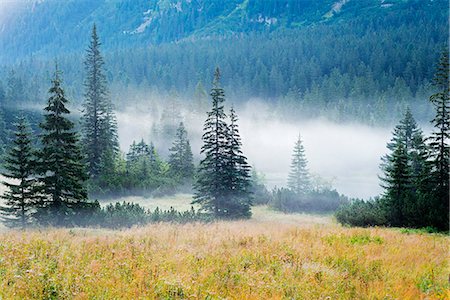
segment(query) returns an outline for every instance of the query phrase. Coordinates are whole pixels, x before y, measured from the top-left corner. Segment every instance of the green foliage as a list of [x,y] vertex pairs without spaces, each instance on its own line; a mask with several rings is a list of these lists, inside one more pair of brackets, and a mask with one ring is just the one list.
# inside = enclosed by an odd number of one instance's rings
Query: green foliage
[[200,204],[203,210],[211,214],[216,218],[249,218],[251,215],[250,207],[251,203],[250,192],[250,167],[247,163],[246,158],[242,153],[241,148],[241,143],[237,123],[237,117],[233,108],[230,113],[231,124],[227,125],[224,109],[225,94],[223,89],[220,85],[220,72],[218,67],[214,75],[213,87],[211,91],[212,103],[212,107],[211,111],[207,113],[207,118],[204,125],[203,144],[200,152],[206,156],[201,160],[198,170],[196,181],[194,185],[196,192],[194,198],[193,204]]
[[151,223],[168,222],[180,223],[195,222],[202,222],[210,220],[208,216],[202,213],[195,211],[193,207],[189,210],[181,212],[177,211],[172,207],[168,210],[162,210],[157,208],[153,211],[147,210],[138,204],[127,202],[117,202],[114,204],[109,204],[104,208],[97,210],[95,214],[88,225],[115,229],[124,228],[135,226],[140,226]]
[[303,194],[307,193],[311,190],[311,186],[309,173],[307,169],[307,162],[304,149],[300,135],[295,145],[292,158],[291,167],[288,179],[288,187],[293,191],[298,194]]
[[269,203],[272,199],[272,194],[267,188],[265,185],[264,178],[263,174],[257,172],[255,168],[256,167],[252,167],[251,176],[251,188],[250,188],[253,198],[253,205],[265,205]]
[[431,96],[430,100],[436,108],[436,117],[432,120],[435,130],[428,139],[428,145],[408,108],[399,125],[395,127],[393,137],[387,148],[392,152],[384,157],[381,167],[384,172],[382,179],[385,192],[382,197],[373,202],[355,201],[343,207],[336,213],[336,217],[340,223],[356,226],[365,226],[384,225],[401,227],[430,228],[448,232],[449,206],[449,159],[450,153],[448,142],[450,134],[449,91],[448,72],[449,74],[448,51],[445,51],[440,60],[435,77],[434,82],[437,92]]
[[42,147],[37,154],[37,168],[39,187],[39,191],[41,198],[35,209],[34,216],[40,223],[58,226],[68,226],[73,222],[73,218],[79,210],[88,205],[87,194],[84,183],[87,177],[77,133],[74,130],[74,124],[66,117],[70,112],[66,107],[68,101],[62,88],[59,70],[56,68],[54,76],[52,80],[52,86],[49,91],[50,95],[45,109],[44,120],[40,125],[42,129],[40,140]]
[[355,199],[344,205],[339,208],[335,214],[335,216],[338,222],[344,225],[357,226],[361,227],[376,226],[381,226],[387,224],[386,212],[379,199],[372,200],[366,201]]
[[1,174],[9,180],[2,183],[7,189],[2,197],[5,201],[4,206],[0,208],[0,213],[3,218],[3,222],[9,227],[18,227],[25,228],[31,223],[31,214],[33,210],[33,206],[38,199],[36,187],[36,180],[33,176],[35,172],[35,162],[33,152],[31,137],[31,131],[28,123],[24,116],[17,117],[16,130],[14,134],[15,137],[4,161],[5,172]]
[[103,216],[104,220],[101,226],[106,227],[114,228],[129,227],[136,225],[144,225],[147,221],[147,214],[146,210],[137,204],[123,202],[122,204],[118,202],[115,204],[108,204],[103,211]]
[[449,144],[450,134],[450,108],[449,95],[450,91],[449,74],[449,62],[448,49],[445,49],[442,54],[437,68],[433,84],[438,91],[430,97],[430,101],[435,108],[436,114],[432,122],[434,129],[429,139],[429,144],[431,152],[431,156],[433,167],[432,171],[434,188],[431,194],[433,199],[431,204],[433,208],[431,215],[431,224],[443,230],[449,230],[449,209],[450,189],[449,185],[450,159],[450,148]]
[[96,178],[89,181],[89,195],[100,198],[123,196],[129,195],[156,196],[161,196],[174,193],[179,189],[181,184],[180,178],[171,173],[170,164],[161,159],[152,143],[147,144],[142,139],[139,143],[133,142],[130,146],[129,152],[123,157],[117,155],[111,165],[107,168],[108,172],[103,172]]
[[99,48],[100,44],[95,25],[92,30],[91,42],[87,50],[85,62],[84,62],[86,74],[84,86],[86,90],[85,95],[85,100],[83,104],[82,128],[83,138],[83,150],[85,154],[88,167],[88,173],[94,179],[103,172],[107,172],[114,160],[114,156],[118,154],[118,146],[117,125],[111,102],[108,97],[107,82],[104,69],[104,60],[100,53]]
[[180,183],[191,182],[193,178],[195,169],[193,161],[193,156],[189,140],[188,139],[186,130],[183,123],[181,122],[178,127],[175,135],[175,139],[172,146],[169,150],[170,152],[169,159],[168,163],[170,167],[170,171],[171,175],[178,179]]
[[273,190],[273,197],[269,204],[272,208],[285,212],[304,212],[327,213],[336,211],[340,206],[346,203],[346,198],[341,196],[334,190],[330,190],[326,189],[322,190],[312,190],[306,193],[299,194],[289,189],[283,188]]
[[[198,82],[209,82],[212,66],[223,60],[223,73],[231,75],[223,78],[223,84],[231,99],[238,101],[249,96],[277,99],[279,116],[297,118],[301,115],[307,117],[325,114],[336,121],[359,120],[371,124],[383,124],[397,120],[408,103],[420,121],[430,117],[430,105],[422,100],[428,93],[428,84],[432,79],[433,65],[439,54],[439,48],[448,41],[448,6],[445,0],[397,1],[390,7],[383,7],[378,0],[350,1],[344,5],[340,13],[327,14],[335,1],[297,1],[251,0],[246,7],[238,8],[243,1],[181,1],[182,11],[178,11],[175,4],[162,9],[159,1],[148,2],[144,0],[111,2],[107,1],[79,3],[72,0],[57,5],[52,1],[46,1],[31,11],[11,20],[2,36],[0,56],[9,64],[26,53],[35,53],[35,58],[11,65],[24,85],[25,94],[35,90],[30,87],[34,76],[42,88],[48,77],[46,73],[56,53],[65,71],[78,70],[81,63],[78,53],[87,46],[84,39],[91,30],[93,20],[102,25],[99,29],[104,39],[105,60],[108,65],[107,79],[111,85],[135,89],[148,86],[160,90],[168,90],[175,86],[189,101]],[[82,78],[77,71],[68,73],[66,78],[75,99],[82,99]],[[153,20],[142,33],[130,33],[144,23],[143,17]],[[129,97],[127,89],[118,98],[125,105]],[[276,24],[267,24],[266,19],[277,18]],[[153,44],[149,40],[156,42],[178,41],[174,43]],[[206,34],[209,38],[203,39],[184,37],[197,37]],[[5,84],[8,73],[0,74]],[[419,37],[424,43],[411,43]],[[50,28],[45,24],[62,24]],[[41,24],[46,30],[40,30],[36,24]],[[57,28],[66,28],[60,35]],[[200,5],[201,13],[195,9]],[[150,9],[149,15],[142,16]],[[174,131],[179,121],[174,124]]]

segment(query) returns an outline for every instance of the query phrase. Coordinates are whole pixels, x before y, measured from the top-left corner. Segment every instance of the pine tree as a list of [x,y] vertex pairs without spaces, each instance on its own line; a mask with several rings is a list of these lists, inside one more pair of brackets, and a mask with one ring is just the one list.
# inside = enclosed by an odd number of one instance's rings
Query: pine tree
[[83,144],[88,166],[89,175],[93,178],[97,177],[102,171],[100,166],[109,164],[101,161],[107,159],[111,159],[111,152],[117,154],[119,149],[117,131],[117,123],[112,104],[108,96],[107,82],[104,69],[104,61],[99,49],[100,43],[97,33],[95,23],[92,30],[91,41],[86,53],[85,64],[86,75],[85,82],[85,98],[82,122]]
[[[392,152],[383,157],[381,167],[384,174],[381,180],[383,181],[382,186],[385,190],[385,197],[388,204],[387,212],[391,206],[399,210],[388,215],[388,220],[397,226],[404,226],[419,227],[427,225],[427,220],[429,213],[429,205],[430,177],[429,151],[424,141],[423,133],[417,124],[409,108],[407,108],[404,115],[399,124],[395,127],[391,141],[387,144],[387,148]],[[392,182],[403,182],[403,193],[392,192]],[[403,173],[396,172],[399,160],[404,158],[406,166]],[[402,150],[402,153],[399,152],[399,146]],[[400,156],[404,151],[404,157]]]
[[38,198],[36,191],[35,178],[34,174],[35,162],[33,158],[33,151],[31,137],[31,130],[27,121],[23,115],[17,117],[15,137],[5,159],[5,172],[1,174],[11,180],[3,182],[7,189],[2,197],[5,201],[5,206],[0,208],[0,212],[3,216],[4,223],[9,227],[18,227],[25,228],[31,223],[31,213],[34,204]]
[[408,155],[404,146],[402,143],[398,143],[396,148],[392,154],[391,164],[386,167],[386,177],[383,178],[385,193],[383,201],[390,225],[395,226],[403,226],[407,225],[408,221],[405,215],[405,208],[411,200],[412,195],[411,176],[411,169],[408,163]]
[[40,125],[42,130],[41,139],[42,149],[37,153],[38,159],[38,168],[40,187],[40,191],[43,195],[43,199],[39,203],[37,208],[36,217],[40,223],[49,224],[57,226],[64,226],[73,224],[73,218],[78,212],[83,210],[89,205],[87,201],[87,193],[83,182],[88,179],[83,161],[77,133],[74,130],[74,124],[66,117],[71,113],[66,107],[68,101],[62,88],[59,69],[58,71],[57,67],[52,82],[52,86],[49,91],[50,95],[46,106],[44,110],[44,120]]
[[160,124],[161,122],[161,130],[162,138],[171,140],[175,136],[178,125],[181,121],[182,117],[179,106],[179,96],[175,89],[172,89],[170,92],[169,98],[165,105],[161,115]]
[[251,215],[250,207],[252,203],[251,198],[251,178],[250,174],[251,166],[247,163],[247,159],[243,154],[241,147],[242,145],[237,122],[238,118],[233,106],[230,111],[230,122],[228,134],[227,161],[227,182],[228,190],[227,194],[228,198],[227,209],[230,217],[239,218],[249,218]]
[[225,94],[223,89],[220,85],[220,70],[217,68],[214,75],[213,87],[210,94],[212,98],[212,110],[207,113],[207,118],[204,125],[204,133],[202,137],[203,143],[200,153],[206,156],[200,163],[198,171],[198,176],[194,186],[196,190],[194,198],[193,204],[200,204],[203,210],[211,213],[217,218],[229,217],[226,206],[228,187],[226,186],[227,176],[227,155],[226,151],[227,147],[227,134],[229,129],[225,120],[226,116],[223,104],[225,100]]
[[173,175],[178,177],[182,180],[185,181],[185,180],[189,181],[193,178],[194,172],[194,168],[193,157],[191,147],[187,136],[187,132],[182,121],[179,125],[176,132],[175,139],[172,146],[169,150],[170,151],[169,160],[170,169]]
[[7,81],[6,100],[6,101],[8,105],[16,105],[19,103],[23,103],[26,99],[26,95],[23,83],[21,79],[17,76],[14,70],[10,70]]
[[438,91],[430,97],[430,101],[434,106],[436,110],[435,118],[432,120],[435,130],[429,138],[429,145],[431,149],[431,154],[433,165],[433,169],[432,173],[435,186],[434,193],[435,196],[433,205],[434,211],[433,215],[434,225],[441,229],[448,230],[449,226],[449,168],[450,150],[448,142],[450,135],[450,110],[449,95],[450,91],[449,86],[449,61],[448,50],[445,50],[441,56],[434,79],[433,84]]
[[309,173],[307,167],[307,161],[303,144],[300,135],[294,147],[293,157],[292,155],[291,169],[288,178],[288,185],[289,189],[298,194],[304,194],[311,190],[311,187]]
[[199,81],[196,86],[195,88],[194,95],[194,110],[198,113],[204,113],[207,111],[208,107],[208,100],[207,93],[201,81]]

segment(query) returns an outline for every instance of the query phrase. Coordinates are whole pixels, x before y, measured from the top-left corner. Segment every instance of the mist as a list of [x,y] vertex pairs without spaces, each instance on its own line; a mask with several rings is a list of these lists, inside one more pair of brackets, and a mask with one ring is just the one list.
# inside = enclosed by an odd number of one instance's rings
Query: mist
[[[269,188],[286,186],[294,143],[300,133],[304,145],[310,172],[313,177],[337,189],[339,193],[352,197],[365,199],[379,195],[382,191],[379,178],[380,172],[379,166],[381,157],[386,153],[386,144],[391,138],[392,127],[376,127],[355,123],[337,123],[324,118],[289,120],[275,113],[273,107],[266,102],[258,100],[251,100],[237,106],[238,120],[243,146],[243,151],[252,166],[265,175],[265,183]],[[159,122],[159,112],[163,101],[151,100],[152,105],[138,104],[116,112],[118,121],[118,130],[122,152],[127,152],[130,144],[134,141],[143,139],[148,142],[152,141],[151,126]],[[182,107],[181,114],[187,128],[196,162],[200,160],[201,135],[204,121],[206,114],[193,114],[191,110]],[[157,150],[164,157],[172,141],[166,140],[162,143],[155,143]],[[226,110],[231,105],[227,103]]]

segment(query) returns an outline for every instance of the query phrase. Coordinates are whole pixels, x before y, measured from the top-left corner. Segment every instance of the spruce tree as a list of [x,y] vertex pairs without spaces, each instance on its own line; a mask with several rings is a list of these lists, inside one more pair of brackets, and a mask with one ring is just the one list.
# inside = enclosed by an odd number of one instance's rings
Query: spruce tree
[[434,184],[434,201],[433,206],[434,210],[433,215],[434,224],[433,225],[441,229],[448,230],[449,226],[449,168],[450,150],[448,142],[450,135],[450,122],[449,83],[449,61],[448,50],[445,50],[441,56],[433,82],[434,86],[438,91],[430,97],[430,101],[435,108],[436,112],[435,118],[431,121],[435,129],[429,138],[429,145],[431,149],[431,154],[433,165],[433,170],[432,172]]
[[251,215],[250,207],[252,203],[251,198],[251,178],[250,174],[251,166],[247,163],[247,159],[243,154],[241,147],[242,145],[237,122],[238,118],[233,106],[230,111],[230,122],[228,134],[227,161],[227,179],[226,183],[228,188],[227,197],[228,195],[227,208],[229,216],[235,218],[249,218]]
[[[385,190],[384,196],[386,201],[390,205],[386,209],[388,212],[388,221],[397,226],[404,226],[419,227],[427,225],[430,205],[429,207],[430,175],[429,152],[421,130],[418,126],[409,108],[407,108],[403,118],[400,122],[394,129],[393,136],[387,147],[391,152],[383,157],[381,167],[384,174],[381,178],[382,182],[382,186]],[[403,182],[403,193],[392,192],[392,182]],[[398,162],[404,158],[406,165],[404,173],[398,172]],[[394,207],[394,212],[390,213],[390,207]],[[399,152],[399,146],[403,152]]]
[[411,169],[408,163],[408,156],[404,144],[398,143],[396,148],[392,154],[391,163],[387,166],[385,171],[387,176],[383,178],[383,186],[385,190],[383,201],[388,221],[391,226],[403,226],[407,225],[408,221],[405,215],[405,208],[411,200],[412,194],[411,173]]
[[108,96],[107,82],[104,69],[104,61],[99,48],[101,44],[98,37],[95,23],[92,32],[90,44],[86,52],[86,57],[84,62],[86,75],[85,82],[85,100],[83,105],[82,130],[83,149],[85,154],[88,166],[88,172],[91,177],[96,178],[102,171],[100,166],[109,164],[101,161],[105,159],[113,159],[118,152],[118,148],[117,123],[112,104]]
[[43,198],[38,204],[37,210],[35,215],[40,223],[61,226],[72,225],[74,221],[73,217],[88,206],[86,190],[84,186],[84,182],[88,177],[86,172],[78,136],[74,129],[74,124],[67,117],[70,113],[66,106],[68,101],[62,88],[59,69],[58,71],[57,67],[52,82],[52,86],[49,91],[50,95],[46,106],[44,110],[44,120],[40,125],[42,132],[40,136],[42,147],[37,153],[38,159],[37,163],[39,176],[40,188]]
[[195,88],[194,95],[194,110],[198,113],[204,113],[207,111],[208,107],[208,100],[207,93],[201,81],[199,81],[196,86]]
[[220,72],[218,67],[214,75],[213,87],[210,94],[212,98],[212,107],[211,111],[207,112],[207,118],[204,125],[204,133],[202,137],[203,143],[200,153],[206,156],[202,159],[199,166],[197,180],[194,185],[196,192],[194,196],[193,204],[200,204],[203,210],[213,214],[217,218],[223,218],[228,217],[228,213],[226,204],[228,188],[226,184],[227,180],[227,154],[226,152],[228,140],[228,126],[226,122],[226,116],[223,104],[225,100],[225,94],[223,89],[220,85]]
[[187,136],[187,132],[182,122],[181,121],[175,135],[175,139],[171,148],[169,149],[170,153],[169,158],[169,162],[171,173],[175,176],[179,178],[183,181],[190,181],[194,174],[194,168],[193,157],[191,147]]
[[311,187],[309,173],[307,167],[307,159],[306,159],[304,147],[302,143],[301,136],[299,135],[294,148],[291,164],[290,171],[288,178],[288,187],[294,192],[298,194],[304,194],[310,191]]
[[25,228],[31,223],[31,212],[36,201],[39,199],[36,192],[36,188],[34,172],[35,168],[35,162],[33,158],[33,147],[31,139],[31,129],[25,117],[22,115],[17,117],[16,130],[14,134],[15,137],[4,161],[4,165],[5,171],[1,174],[9,180],[2,183],[7,188],[2,197],[5,201],[5,206],[0,208],[3,220],[6,226],[11,227],[18,227]]

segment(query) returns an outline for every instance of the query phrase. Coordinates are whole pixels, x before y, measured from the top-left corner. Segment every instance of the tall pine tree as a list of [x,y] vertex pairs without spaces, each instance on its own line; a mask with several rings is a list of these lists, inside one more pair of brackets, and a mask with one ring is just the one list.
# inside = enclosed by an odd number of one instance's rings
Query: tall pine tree
[[449,77],[449,62],[448,49],[442,53],[434,79],[433,84],[438,91],[430,97],[430,101],[434,106],[436,110],[436,114],[432,122],[435,128],[432,134],[429,138],[429,145],[431,149],[431,153],[433,165],[433,178],[435,187],[433,192],[434,196],[434,201],[433,205],[434,209],[433,217],[434,223],[433,225],[441,229],[448,230],[449,226],[449,168],[450,150],[449,146],[450,128]]
[[74,221],[73,217],[88,206],[86,190],[84,186],[84,181],[88,178],[85,167],[77,133],[74,130],[74,124],[66,117],[70,112],[66,107],[68,101],[62,88],[59,69],[58,71],[57,67],[52,82],[52,86],[49,91],[50,95],[46,106],[44,110],[44,120],[40,125],[42,130],[41,139],[42,149],[37,153],[38,159],[38,169],[40,185],[40,191],[44,198],[39,202],[36,213],[36,217],[40,223],[58,226],[63,226],[72,225]]
[[0,211],[4,222],[8,227],[18,227],[25,228],[31,223],[31,214],[34,204],[38,199],[36,191],[36,182],[34,174],[35,162],[33,158],[33,151],[31,137],[31,130],[29,125],[24,116],[22,115],[17,118],[15,137],[5,159],[5,171],[1,174],[10,180],[3,182],[7,189],[2,197],[5,201],[5,207],[0,207]]
[[228,135],[227,162],[227,179],[228,193],[227,191],[228,201],[227,208],[229,216],[236,218],[249,218],[251,215],[251,178],[250,174],[251,166],[247,163],[247,159],[243,154],[241,147],[242,145],[237,122],[238,118],[233,106],[230,111],[230,122]]
[[220,70],[217,68],[214,75],[213,87],[211,91],[212,103],[212,110],[208,112],[204,127],[204,133],[202,137],[203,145],[200,152],[206,156],[200,163],[197,176],[197,180],[194,185],[196,192],[194,199],[193,204],[197,203],[201,205],[203,210],[211,213],[217,218],[242,218],[251,216],[250,208],[251,202],[250,193],[250,166],[247,164],[246,159],[241,150],[241,143],[237,123],[237,117],[233,108],[231,111],[231,125],[227,125],[224,109],[225,94],[223,89],[220,85]]
[[408,107],[401,122],[394,128],[393,137],[386,147],[392,152],[383,157],[381,167],[384,174],[381,178],[382,182],[382,186],[385,190],[384,197],[384,202],[386,206],[387,218],[391,225],[400,226],[420,227],[429,224],[430,201],[429,197],[430,185],[430,173],[429,150],[425,143],[423,134],[421,130],[418,126],[409,108]]
[[304,194],[311,190],[311,187],[309,173],[307,167],[307,159],[306,159],[304,147],[302,142],[300,134],[295,145],[291,163],[290,172],[288,178],[288,187],[294,192],[298,194]]
[[102,171],[102,165],[109,165],[109,163],[101,161],[107,159],[113,159],[118,152],[118,146],[117,123],[112,104],[108,96],[107,82],[104,69],[104,61],[99,49],[100,43],[95,24],[92,29],[91,42],[86,52],[85,65],[86,78],[85,79],[85,98],[82,122],[82,135],[84,150],[88,166],[89,175],[95,179]]
[[175,135],[175,139],[171,148],[169,149],[170,153],[169,158],[169,162],[171,173],[175,176],[179,178],[183,181],[191,181],[193,177],[194,173],[194,168],[193,157],[191,148],[190,143],[188,139],[187,132],[182,122],[181,121]]
[[197,179],[194,186],[196,190],[194,198],[193,204],[197,203],[201,205],[202,209],[213,214],[217,218],[224,218],[228,217],[228,213],[226,204],[228,188],[226,184],[227,180],[227,154],[226,152],[228,140],[228,126],[226,122],[226,116],[223,104],[225,100],[225,94],[223,89],[220,85],[220,72],[218,67],[214,75],[213,87],[210,94],[212,98],[212,110],[207,113],[207,118],[204,125],[204,133],[202,137],[203,145],[200,152],[206,157],[200,162]]
[[384,183],[385,193],[383,201],[389,225],[394,226],[404,226],[408,224],[408,220],[405,214],[405,208],[413,199],[411,177],[411,169],[408,160],[408,155],[403,143],[398,143],[393,153],[392,154],[390,163],[385,170],[386,177],[382,178]]

